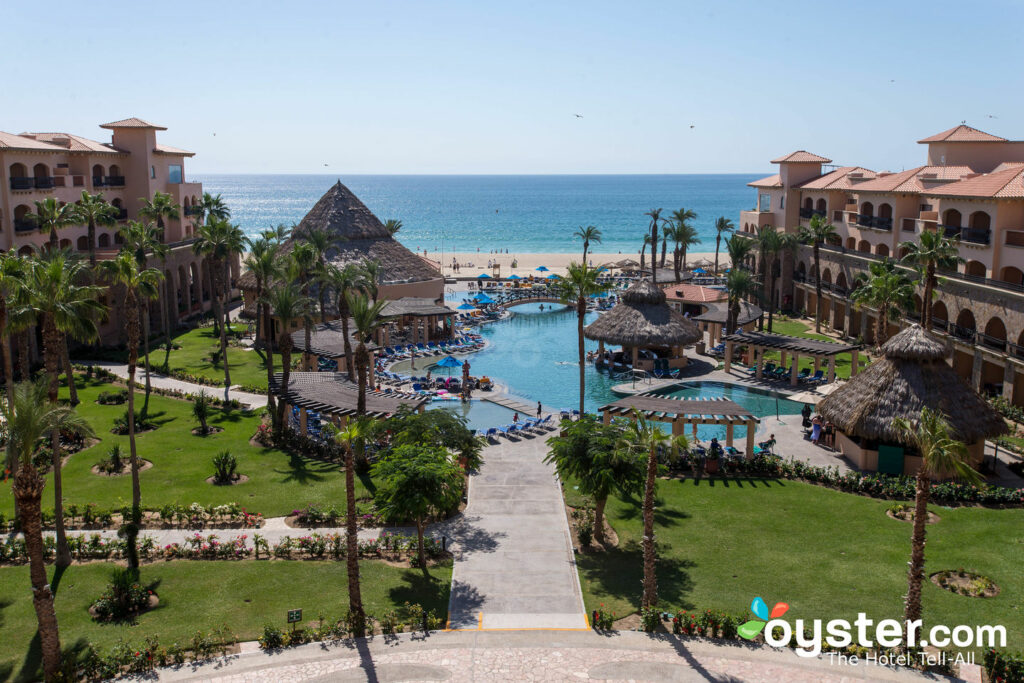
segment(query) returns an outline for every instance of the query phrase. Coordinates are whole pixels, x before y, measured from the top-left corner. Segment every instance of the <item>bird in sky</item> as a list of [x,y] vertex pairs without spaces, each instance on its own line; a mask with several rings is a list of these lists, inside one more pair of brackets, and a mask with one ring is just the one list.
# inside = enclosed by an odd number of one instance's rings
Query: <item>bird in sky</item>
[[584,117],[580,114],[576,113],[575,116],[577,118],[582,118]]
[[688,127],[690,127],[690,129],[694,129],[695,127],[696,126],[692,124]]
[[986,116],[991,119],[994,119],[998,118],[997,116],[989,114],[989,115]]
[[326,163],[324,163],[323,166],[326,167],[329,165]]

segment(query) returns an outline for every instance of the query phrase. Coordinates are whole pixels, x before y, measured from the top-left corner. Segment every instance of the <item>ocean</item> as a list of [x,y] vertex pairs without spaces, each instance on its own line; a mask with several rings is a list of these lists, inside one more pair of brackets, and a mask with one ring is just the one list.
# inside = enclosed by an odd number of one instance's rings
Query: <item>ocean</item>
[[[580,242],[571,236],[578,226],[595,225],[603,232],[602,244],[591,247],[595,253],[631,253],[637,250],[650,222],[644,213],[653,208],[663,208],[666,217],[682,206],[699,214],[694,224],[703,242],[691,252],[714,251],[714,222],[722,215],[737,223],[740,211],[751,208],[756,202],[755,190],[745,185],[759,175],[717,174],[690,174],[686,175],[619,175],[439,176],[355,175],[340,178],[381,220],[398,219],[404,224],[397,237],[406,247],[416,250],[472,251],[506,247],[510,253],[565,253],[580,250]],[[203,183],[205,191],[221,194],[232,211],[232,219],[250,235],[281,223],[297,223],[339,177],[332,175],[196,175],[195,180]]]

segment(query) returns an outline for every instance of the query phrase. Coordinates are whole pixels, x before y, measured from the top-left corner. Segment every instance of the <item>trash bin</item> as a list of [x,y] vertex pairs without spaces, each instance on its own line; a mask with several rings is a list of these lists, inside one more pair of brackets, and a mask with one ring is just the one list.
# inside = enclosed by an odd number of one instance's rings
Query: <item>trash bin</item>
[[698,355],[704,355],[706,351],[706,344],[704,341],[700,341],[695,344],[695,350]]

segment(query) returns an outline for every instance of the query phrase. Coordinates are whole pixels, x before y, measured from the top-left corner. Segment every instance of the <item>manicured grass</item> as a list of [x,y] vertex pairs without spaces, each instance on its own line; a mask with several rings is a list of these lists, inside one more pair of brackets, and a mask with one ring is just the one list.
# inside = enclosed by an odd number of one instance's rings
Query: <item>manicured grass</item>
[[[222,427],[224,431],[204,437],[190,433],[198,424],[193,417],[191,401],[152,395],[150,403],[150,414],[160,426],[155,430],[137,435],[138,456],[155,464],[140,474],[143,505],[155,507],[171,503],[187,504],[199,502],[205,505],[236,502],[267,517],[285,515],[310,503],[344,506],[344,472],[339,465],[287,454],[278,450],[252,446],[249,442],[260,422],[258,415],[236,411],[228,413],[213,408],[210,425]],[[110,431],[116,417],[125,413],[125,405],[105,406],[94,403],[98,394],[118,387],[79,376],[79,412],[89,420],[101,442],[70,457],[62,470],[65,505],[95,503],[102,509],[113,508],[131,500],[131,475],[112,477],[97,476],[89,470],[105,456],[113,443],[120,443],[123,453],[128,454],[128,436],[114,436]],[[247,482],[225,487],[210,485],[204,480],[213,474],[212,457],[223,450],[229,450],[238,458],[238,472],[249,477]],[[13,511],[13,497],[9,485],[0,489],[0,512],[10,515]],[[356,498],[367,499],[372,496],[372,481],[365,475],[357,479]],[[43,500],[44,508],[53,508],[52,478],[49,474]],[[142,394],[137,392],[137,409],[141,410]]]
[[[836,342],[835,338],[813,333],[813,323],[807,324],[801,321],[776,315],[773,321],[773,333],[824,341]],[[850,376],[852,361],[851,354],[846,353],[836,356],[836,376],[847,380]],[[799,364],[800,369],[807,369],[813,373],[814,367],[813,359],[806,357],[801,357]],[[778,365],[780,361],[780,353],[773,351],[768,351],[764,355],[766,361]],[[863,349],[859,354],[859,360],[863,369],[865,362],[865,353]],[[828,370],[827,361],[823,361],[820,367],[827,375]],[[787,368],[793,363],[790,355],[787,359]]]
[[[122,639],[128,642],[142,642],[147,636],[158,635],[163,645],[188,641],[196,631],[229,626],[241,640],[254,640],[267,622],[285,627],[286,610],[303,608],[304,623],[315,623],[320,615],[327,619],[343,617],[347,611],[347,575],[344,562],[304,561],[179,561],[142,566],[142,583],[154,584],[161,601],[159,607],[138,617],[137,624],[97,624],[87,613],[88,606],[104,590],[113,565],[105,563],[72,566],[62,576],[57,587],[56,605],[62,644],[66,648],[84,640],[105,648]],[[408,602],[420,604],[442,617],[446,616],[451,575],[451,562],[430,568],[429,572],[394,567],[379,561],[361,561],[362,595],[367,611],[377,615]],[[0,568],[0,680],[30,680],[39,660],[33,641],[37,624],[31,598],[27,566]]]
[[[660,480],[655,535],[660,547],[658,567],[659,605],[663,610],[714,609],[741,615],[755,596],[762,596],[769,605],[782,600],[792,606],[786,618],[854,618],[861,610],[873,618],[901,617],[910,549],[911,524],[887,518],[885,512],[890,503],[799,482],[747,480],[719,481]],[[989,577],[1001,587],[1000,595],[987,599],[970,598],[945,591],[926,580],[922,590],[925,625],[1004,624],[1010,649],[1024,648],[1024,616],[1019,609],[1024,591],[1024,509],[947,508],[932,506],[942,521],[928,527],[925,573],[962,567]],[[601,605],[621,616],[639,609],[642,569],[642,518],[638,500],[611,499],[607,506],[608,518],[620,538],[619,548],[610,552],[578,555],[581,582],[588,611]],[[569,504],[580,501],[571,484],[567,486]]]

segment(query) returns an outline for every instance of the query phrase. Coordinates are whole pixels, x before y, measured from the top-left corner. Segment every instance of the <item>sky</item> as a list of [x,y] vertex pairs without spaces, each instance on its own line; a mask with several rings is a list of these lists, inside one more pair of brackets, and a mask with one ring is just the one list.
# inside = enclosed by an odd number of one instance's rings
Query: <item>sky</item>
[[963,122],[1011,139],[1024,139],[1024,87],[1019,54],[1024,4],[1016,0],[811,2],[674,2],[376,0],[369,2],[91,2],[52,0],[45,5],[9,2],[3,11],[5,28],[0,89],[0,131],[64,131],[108,141],[99,123],[136,116],[167,127],[160,141],[197,152],[189,164],[190,173],[467,174],[772,172],[770,158],[805,148],[841,163],[893,171],[923,163],[925,149],[914,141]]

